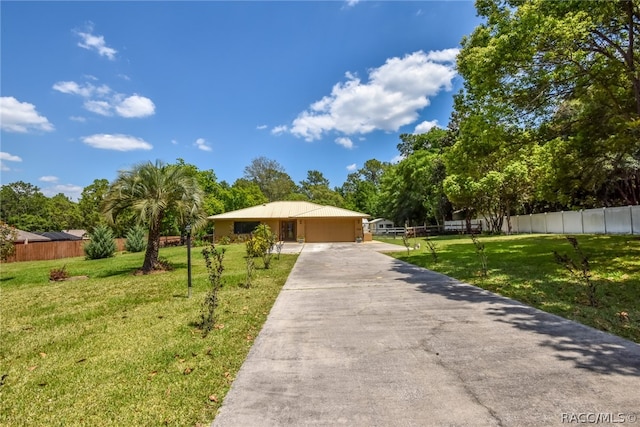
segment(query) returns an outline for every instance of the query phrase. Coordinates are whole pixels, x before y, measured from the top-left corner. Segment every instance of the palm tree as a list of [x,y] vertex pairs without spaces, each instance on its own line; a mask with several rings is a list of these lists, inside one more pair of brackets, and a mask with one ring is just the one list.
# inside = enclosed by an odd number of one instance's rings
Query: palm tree
[[203,193],[194,176],[190,176],[186,169],[177,165],[168,165],[158,160],[155,164],[148,162],[137,164],[130,170],[120,171],[117,178],[111,185],[104,197],[102,210],[109,221],[113,222],[118,213],[128,208],[134,211],[139,222],[148,225],[148,238],[146,252],[142,270],[142,274],[147,274],[156,268],[159,251],[161,226],[164,215],[169,211],[174,212],[178,217],[182,225],[191,224],[195,228],[204,221],[204,215],[201,208],[203,199]]

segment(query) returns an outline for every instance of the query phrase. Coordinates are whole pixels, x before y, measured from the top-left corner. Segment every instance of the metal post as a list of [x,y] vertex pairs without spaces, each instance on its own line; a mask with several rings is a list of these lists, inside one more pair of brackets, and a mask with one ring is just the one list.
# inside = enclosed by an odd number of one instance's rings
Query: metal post
[[185,228],[187,235],[187,255],[188,277],[188,298],[192,297],[191,296],[192,281],[191,274],[191,226],[189,223]]

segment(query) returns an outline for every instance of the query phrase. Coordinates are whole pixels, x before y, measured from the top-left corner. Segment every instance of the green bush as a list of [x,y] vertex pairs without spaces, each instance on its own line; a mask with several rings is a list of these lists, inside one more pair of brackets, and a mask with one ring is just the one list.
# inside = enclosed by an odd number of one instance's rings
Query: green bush
[[267,224],[260,224],[254,230],[252,238],[246,242],[247,256],[252,257],[262,257],[265,269],[268,269],[272,258],[272,250],[276,241],[276,237]]
[[85,257],[87,259],[98,259],[107,258],[113,256],[116,250],[116,244],[114,239],[112,230],[107,225],[98,225],[90,236],[90,242],[84,245]]
[[129,252],[141,252],[145,249],[146,245],[146,230],[143,226],[138,225],[129,230],[126,237],[125,249]]

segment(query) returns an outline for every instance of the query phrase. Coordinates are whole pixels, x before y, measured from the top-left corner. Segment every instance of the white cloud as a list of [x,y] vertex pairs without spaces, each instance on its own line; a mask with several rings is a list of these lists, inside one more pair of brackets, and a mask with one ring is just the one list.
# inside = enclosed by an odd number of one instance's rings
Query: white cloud
[[39,178],[39,181],[46,182],[56,182],[60,179],[58,177],[54,176],[43,176]]
[[412,123],[418,118],[418,111],[429,105],[430,99],[443,90],[452,90],[452,80],[456,74],[454,62],[450,62],[458,51],[456,48],[426,53],[418,51],[403,57],[390,58],[380,67],[370,70],[368,82],[362,82],[354,73],[345,73],[346,81],[334,85],[331,94],[312,104],[293,121],[290,130],[291,134],[309,141],[319,139],[326,133],[334,131],[347,135],[364,134],[377,130],[396,131],[402,126]]
[[391,163],[394,164],[398,163],[405,159],[405,156],[401,155],[398,155],[393,158],[392,157]]
[[88,145],[95,148],[102,149],[120,151],[147,150],[151,150],[153,146],[142,139],[128,135],[120,134],[97,134],[81,138],[83,142]]
[[133,118],[146,117],[155,114],[155,104],[148,98],[136,94],[126,98],[114,106],[117,113],[119,116],[127,118]]
[[54,186],[42,189],[43,194],[48,197],[52,197],[60,193],[62,193],[74,201],[78,201],[80,199],[83,187],[72,184],[59,184]]
[[46,117],[40,115],[36,110],[35,105],[25,102],[21,102],[13,97],[0,97],[0,128],[5,131],[10,132],[26,133],[31,130],[40,131],[53,131],[54,127]]
[[259,130],[263,130],[267,128],[269,126],[265,125],[258,125],[257,128]]
[[53,89],[63,93],[79,95],[79,96],[88,97],[92,95],[94,86],[90,84],[80,85],[78,83],[71,81],[62,81],[54,84]]
[[438,127],[438,123],[437,119],[432,121],[424,121],[417,125],[414,130],[413,134],[422,134],[427,132],[433,128]]
[[105,85],[96,86],[90,83],[79,84],[73,81],[61,81],[53,85],[53,89],[62,93],[76,95],[87,98],[94,96],[104,97],[111,93],[111,89],[109,86]]
[[355,163],[354,163],[352,164],[351,164],[346,167],[347,171],[351,171],[350,172],[357,170],[357,167]]
[[207,144],[205,139],[201,138],[199,138],[195,141],[194,145],[198,147],[197,148],[203,151],[208,151],[206,152],[212,151],[212,148]]
[[22,162],[22,158],[18,157],[20,156],[13,155],[7,152],[0,152],[0,160],[7,161],[18,162]]
[[347,7],[352,7],[359,3],[361,1],[359,0],[346,0],[346,3]]
[[76,33],[82,40],[78,42],[78,46],[88,50],[96,51],[100,56],[106,56],[109,60],[114,60],[117,50],[107,46],[105,41],[104,36],[92,34],[93,30],[93,25],[89,25],[87,32],[76,31]]
[[177,145],[178,143],[178,141],[174,139],[172,139],[171,142],[173,145]]
[[354,147],[353,143],[351,139],[347,137],[339,137],[335,139],[335,141],[336,143],[348,149],[352,149]]
[[90,83],[79,84],[73,81],[61,81],[53,84],[53,89],[62,93],[80,96],[86,99],[83,105],[86,110],[104,116],[111,116],[115,114],[122,117],[129,118],[137,118],[150,116],[155,114],[155,105],[152,100],[146,97],[136,94],[129,96],[119,93],[114,93],[110,87],[106,85],[101,85],[97,86]]
[[11,169],[4,163],[5,161],[14,162],[22,162],[22,158],[18,157],[20,156],[13,155],[7,152],[0,152],[0,171],[10,171]]
[[86,118],[81,116],[70,116],[69,119],[73,121],[80,122],[86,122]]
[[105,101],[95,100],[88,100],[84,102],[84,108],[89,111],[100,115],[107,116],[112,116],[112,106],[109,102]]
[[427,59],[431,61],[438,62],[455,62],[459,52],[459,48],[451,48],[437,51],[430,51],[427,55]]
[[272,129],[271,132],[274,135],[280,135],[287,132],[288,131],[288,127],[285,125],[280,125],[282,126],[277,126]]

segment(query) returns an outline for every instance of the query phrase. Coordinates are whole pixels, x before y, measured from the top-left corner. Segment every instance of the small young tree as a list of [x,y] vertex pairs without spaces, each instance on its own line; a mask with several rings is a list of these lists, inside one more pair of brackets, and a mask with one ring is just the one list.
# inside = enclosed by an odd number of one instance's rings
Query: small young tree
[[17,232],[15,228],[10,226],[4,222],[0,220],[0,260],[4,261],[15,253],[15,247],[14,242],[17,238]]
[[126,237],[125,249],[129,252],[140,252],[144,250],[146,246],[146,231],[144,227],[138,225],[129,230]]
[[218,294],[223,284],[222,276],[224,269],[223,263],[226,249],[218,250],[212,242],[209,247],[202,250],[203,255],[208,273],[208,276],[211,287],[207,292],[202,307],[200,325],[204,338],[215,327],[216,313],[215,311],[219,303]]
[[257,240],[256,246],[258,249],[261,257],[262,257],[265,269],[269,268],[272,257],[273,249],[277,239],[275,234],[271,230],[269,226],[265,224],[259,224],[254,231],[254,235],[253,239]]
[[98,259],[107,258],[113,256],[116,250],[116,245],[112,231],[107,225],[98,225],[90,236],[90,242],[84,245],[85,257],[87,259]]

